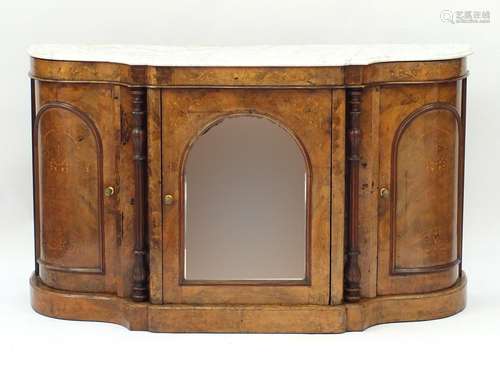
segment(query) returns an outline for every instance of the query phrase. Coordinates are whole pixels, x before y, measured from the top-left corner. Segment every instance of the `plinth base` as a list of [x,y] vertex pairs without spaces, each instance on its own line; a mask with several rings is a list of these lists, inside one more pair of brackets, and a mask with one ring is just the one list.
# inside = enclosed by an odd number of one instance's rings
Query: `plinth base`
[[389,296],[361,300],[359,303],[330,306],[320,305],[207,305],[171,304],[159,305],[147,303],[136,303],[130,300],[111,295],[71,292],[52,289],[43,284],[34,273],[30,279],[32,308],[37,312],[50,317],[64,319],[98,321],[120,324],[131,330],[145,330],[155,332],[197,332],[232,333],[341,333],[347,331],[360,331],[377,324],[395,322],[437,319],[453,315],[463,310],[466,304],[466,278],[464,273],[454,286],[444,290],[425,294]]

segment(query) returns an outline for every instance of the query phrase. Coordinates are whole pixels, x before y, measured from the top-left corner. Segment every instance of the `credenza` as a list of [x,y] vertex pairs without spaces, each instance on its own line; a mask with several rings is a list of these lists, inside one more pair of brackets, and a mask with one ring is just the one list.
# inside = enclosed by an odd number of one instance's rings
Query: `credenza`
[[36,312],[56,318],[113,322],[134,330],[181,332],[337,333],[362,330],[379,323],[436,319],[456,314],[466,306],[466,278],[462,268],[462,233],[467,65],[467,45],[341,45],[207,47],[37,45],[30,47],[31,71],[35,264],[30,282],[32,306]]

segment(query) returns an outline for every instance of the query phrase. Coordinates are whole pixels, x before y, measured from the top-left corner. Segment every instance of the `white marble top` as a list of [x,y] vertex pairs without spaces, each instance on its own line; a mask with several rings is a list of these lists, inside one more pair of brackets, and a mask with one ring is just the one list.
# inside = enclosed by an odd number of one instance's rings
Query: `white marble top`
[[28,52],[31,57],[53,60],[108,62],[136,65],[167,66],[236,66],[277,66],[334,66],[363,65],[380,62],[403,61],[425,61],[461,58],[472,54],[470,46],[457,44],[434,44],[424,45],[402,44],[346,45],[291,45],[269,46],[199,47],[128,45],[84,45],[42,44],[29,47]]

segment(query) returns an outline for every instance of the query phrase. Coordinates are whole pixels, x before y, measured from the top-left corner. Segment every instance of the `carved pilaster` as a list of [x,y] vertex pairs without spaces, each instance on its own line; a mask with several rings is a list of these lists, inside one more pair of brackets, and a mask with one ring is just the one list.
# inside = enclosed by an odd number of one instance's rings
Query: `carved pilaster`
[[360,300],[360,271],[358,259],[359,254],[358,233],[358,211],[359,189],[359,164],[360,162],[359,149],[361,135],[360,126],[361,97],[362,89],[359,88],[348,89],[347,96],[347,121],[348,153],[347,157],[348,165],[348,226],[345,273],[344,298],[346,302],[355,302]]
[[146,144],[146,88],[133,88],[131,90],[133,109],[132,108],[133,124],[133,128],[131,134],[134,150],[135,180],[135,197],[134,201],[135,213],[135,238],[134,253],[133,284],[132,299],[139,302],[148,300],[147,280],[148,276],[147,269],[146,252],[147,248],[145,239],[146,235],[145,229],[146,211],[146,181],[147,167]]

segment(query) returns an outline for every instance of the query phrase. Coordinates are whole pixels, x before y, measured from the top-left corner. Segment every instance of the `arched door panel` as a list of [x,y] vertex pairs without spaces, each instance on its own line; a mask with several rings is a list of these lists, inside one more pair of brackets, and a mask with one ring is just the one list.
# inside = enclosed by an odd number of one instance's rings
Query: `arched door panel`
[[377,292],[382,295],[431,292],[452,286],[459,276],[461,229],[460,200],[462,196],[460,170],[463,165],[463,146],[464,130],[459,110],[456,106],[457,82],[434,86],[408,86],[388,87],[381,90],[380,104],[380,187],[391,192],[381,196],[379,204],[379,243]]
[[162,92],[163,111],[162,140],[163,179],[162,186],[165,203],[163,207],[164,249],[164,303],[310,303],[325,304],[329,302],[330,256],[330,228],[328,224],[330,213],[331,117],[331,93],[324,90],[293,91],[259,90],[166,90]]
[[34,190],[36,258],[40,278],[44,284],[57,289],[87,292],[116,293],[114,258],[116,254],[117,222],[114,213],[117,209],[117,201],[114,197],[105,197],[104,192],[105,186],[116,186],[118,179],[116,171],[118,142],[115,135],[106,131],[118,127],[114,112],[112,85],[63,85],[55,83],[36,81],[37,94],[36,113],[33,123],[34,163]]

